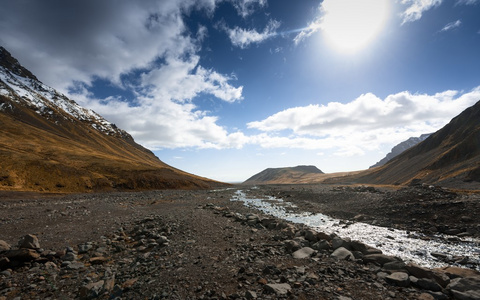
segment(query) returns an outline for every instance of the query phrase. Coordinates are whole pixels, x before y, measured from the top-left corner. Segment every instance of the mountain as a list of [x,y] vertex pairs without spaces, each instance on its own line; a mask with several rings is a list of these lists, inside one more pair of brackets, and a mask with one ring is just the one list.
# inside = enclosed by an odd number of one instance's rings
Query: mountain
[[404,141],[393,147],[389,153],[385,157],[375,164],[370,167],[371,168],[372,168],[384,165],[386,163],[401,153],[423,141],[431,135],[431,133],[429,134],[423,134],[419,137],[411,137],[405,141]]
[[243,184],[272,184],[295,183],[303,183],[304,181],[308,181],[320,174],[325,174],[315,166],[297,166],[295,167],[273,168],[268,168],[246,180]]
[[45,85],[26,69],[4,48],[0,48],[0,190],[66,192],[71,192],[179,188],[207,188],[220,183],[181,171],[162,162],[150,151],[135,142],[130,135],[91,110],[82,107],[54,89]]
[[349,178],[350,182],[377,184],[387,184],[404,185],[420,183],[436,184],[448,187],[466,189],[480,189],[480,101],[454,118],[443,128],[429,136],[426,140],[403,152],[383,166],[373,169],[369,169]]

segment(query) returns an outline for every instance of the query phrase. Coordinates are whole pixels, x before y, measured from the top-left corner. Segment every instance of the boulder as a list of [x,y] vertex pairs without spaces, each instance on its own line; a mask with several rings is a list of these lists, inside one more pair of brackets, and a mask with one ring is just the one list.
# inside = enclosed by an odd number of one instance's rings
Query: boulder
[[315,251],[315,250],[309,247],[305,247],[295,251],[292,255],[293,257],[297,259],[301,259],[310,257]]
[[378,264],[382,266],[387,263],[394,262],[398,262],[399,260],[398,258],[382,254],[367,254],[369,255],[365,255],[363,258],[364,263],[374,263]]
[[268,284],[264,285],[264,288],[267,293],[273,293],[277,295],[284,295],[288,294],[291,290],[292,289],[290,285],[286,283],[281,283],[279,284]]
[[330,244],[325,240],[320,240],[311,246],[313,247],[312,248],[318,251],[325,250],[330,248]]
[[298,250],[301,249],[301,245],[296,241],[292,240],[286,240],[284,243],[285,247],[289,252],[293,252]]
[[410,283],[408,274],[403,272],[395,272],[385,277],[386,282],[392,285],[395,285],[401,287],[408,287]]
[[318,238],[317,236],[317,232],[312,230],[307,230],[305,233],[305,239],[309,241],[310,242],[317,242]]
[[442,290],[442,288],[438,283],[431,279],[423,278],[418,278],[414,276],[410,276],[409,278],[412,285],[418,288],[425,290],[436,292],[438,292]]
[[453,295],[454,299],[467,300],[480,300],[480,276],[472,276],[474,277],[458,278],[451,281],[447,286],[447,290]]
[[19,249],[7,251],[5,255],[8,259],[12,261],[16,261],[25,262],[34,260],[39,258],[40,254],[34,250],[25,248],[21,248]]
[[339,259],[344,260],[350,260],[354,259],[354,255],[350,251],[343,247],[339,247],[330,255]]
[[405,266],[405,268],[409,273],[409,274],[414,276],[418,278],[426,278],[435,280],[438,283],[443,287],[446,287],[450,280],[450,279],[445,273],[437,272],[434,271],[430,269],[424,268],[414,264],[410,263]]
[[460,277],[465,277],[480,276],[480,272],[477,271],[472,269],[468,269],[452,266],[447,266],[449,267],[437,268],[433,270],[436,271],[440,273],[444,273],[452,279]]
[[18,248],[35,249],[39,249],[40,247],[40,245],[38,239],[35,235],[29,234],[24,236],[19,240],[18,244]]
[[0,240],[0,252],[6,251],[11,249],[11,246],[6,242],[2,240]]

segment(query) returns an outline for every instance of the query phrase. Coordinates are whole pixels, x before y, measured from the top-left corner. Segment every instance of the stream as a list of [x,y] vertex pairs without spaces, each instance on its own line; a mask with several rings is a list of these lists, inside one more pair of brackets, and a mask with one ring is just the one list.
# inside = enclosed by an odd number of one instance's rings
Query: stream
[[334,233],[341,237],[348,237],[381,250],[387,255],[400,257],[406,262],[412,262],[420,266],[431,268],[441,267],[452,265],[441,260],[437,256],[462,257],[469,262],[465,262],[462,266],[480,270],[480,240],[472,238],[460,238],[443,235],[428,236],[416,232],[376,226],[359,222],[346,224],[342,221],[322,214],[315,214],[306,212],[296,213],[291,212],[295,205],[281,199],[269,196],[263,199],[257,198],[249,198],[244,191],[238,189],[230,201],[242,201],[245,206],[257,209],[268,215],[294,223],[304,224],[316,231],[330,234]]

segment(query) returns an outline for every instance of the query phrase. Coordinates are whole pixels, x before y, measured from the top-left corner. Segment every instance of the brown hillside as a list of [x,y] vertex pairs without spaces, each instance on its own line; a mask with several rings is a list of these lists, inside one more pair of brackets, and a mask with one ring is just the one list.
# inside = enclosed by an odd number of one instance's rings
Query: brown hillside
[[444,127],[419,144],[409,149],[390,161],[384,166],[365,171],[350,179],[354,182],[376,184],[390,184],[403,185],[421,183],[438,184],[455,188],[473,188],[477,189],[480,185],[480,101],[475,105],[465,110]]
[[[47,104],[40,112],[25,96],[20,97],[15,89],[11,88],[11,82],[7,83],[0,80],[0,190],[66,192],[104,191],[130,189],[207,188],[220,183],[183,172],[162,162],[150,151],[135,143],[130,135],[96,115],[90,119],[79,119],[63,110],[49,99],[42,96],[45,89],[29,71],[18,65],[2,47],[4,61],[0,65],[1,71],[14,81],[14,77],[8,74],[14,74],[19,78],[28,78],[31,85],[37,88],[35,96]],[[60,94],[52,92],[54,100],[71,105],[78,105],[71,100]],[[97,130],[102,126],[102,122],[109,125],[110,131]],[[82,112],[86,109],[74,108]]]

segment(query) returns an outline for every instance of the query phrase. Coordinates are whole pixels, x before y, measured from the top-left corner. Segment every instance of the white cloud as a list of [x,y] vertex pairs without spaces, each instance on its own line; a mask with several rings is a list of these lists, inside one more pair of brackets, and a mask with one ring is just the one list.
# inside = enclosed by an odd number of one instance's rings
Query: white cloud
[[424,12],[429,10],[440,5],[444,0],[401,0],[401,3],[408,6],[402,14],[403,20],[402,24],[419,20],[422,16]]
[[253,142],[268,148],[281,147],[312,149],[337,149],[339,155],[351,155],[378,148],[382,144],[394,144],[413,136],[436,131],[466,108],[480,100],[480,86],[467,93],[462,93],[450,90],[432,95],[404,92],[393,94],[381,99],[370,93],[362,95],[351,102],[345,104],[331,101],[328,105],[312,105],[287,109],[260,121],[251,122],[246,125],[252,129],[257,129],[264,132],[252,138]]
[[230,0],[237,11],[238,14],[244,18],[245,18],[254,12],[257,7],[265,7],[267,4],[267,0]]
[[479,3],[480,3],[480,0],[457,0],[456,3],[456,5],[475,5]]
[[461,27],[462,22],[459,20],[455,20],[457,21],[451,22],[449,23],[444,26],[440,31],[443,32],[447,31],[452,30],[459,27],[460,25]]
[[259,32],[253,28],[249,30],[237,27],[231,29],[225,26],[222,27],[227,33],[233,45],[234,45],[243,49],[246,48],[252,44],[256,43],[260,43],[276,35],[276,30],[280,26],[279,22],[271,19],[263,31],[264,32]]

